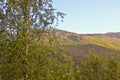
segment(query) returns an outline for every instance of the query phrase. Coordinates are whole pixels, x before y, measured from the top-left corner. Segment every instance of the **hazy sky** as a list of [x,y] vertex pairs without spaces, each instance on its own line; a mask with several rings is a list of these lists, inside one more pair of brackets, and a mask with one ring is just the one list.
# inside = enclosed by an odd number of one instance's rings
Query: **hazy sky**
[[54,4],[54,7],[58,10],[64,12],[66,14],[67,14],[65,18],[63,23],[60,23],[60,24],[57,28],[70,31],[78,33],[98,33],[115,32],[120,32],[120,0],[53,0]]

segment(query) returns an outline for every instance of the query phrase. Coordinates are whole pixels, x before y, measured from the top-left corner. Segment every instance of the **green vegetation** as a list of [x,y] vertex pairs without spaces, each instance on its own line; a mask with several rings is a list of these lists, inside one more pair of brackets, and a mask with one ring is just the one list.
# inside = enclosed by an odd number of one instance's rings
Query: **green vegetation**
[[116,57],[111,56],[107,57],[104,57],[98,54],[92,53],[86,58],[82,59],[81,59],[79,67],[81,69],[78,71],[82,72],[79,74],[81,74],[82,80],[120,80],[120,69],[119,71],[120,66],[120,62],[117,57],[117,60]]
[[[56,46],[57,42],[55,38],[52,34],[53,30],[53,27],[51,27],[53,23],[58,21],[58,16],[59,18],[61,17],[62,18],[64,14],[59,12],[54,12],[54,11],[51,0],[10,0],[6,2],[4,0],[0,3],[5,5],[4,8],[0,8],[1,9],[0,16],[0,80],[69,80],[75,78],[71,75],[73,75],[73,69],[72,71],[73,66],[73,62],[69,56],[64,55],[62,51],[58,48],[58,50]],[[56,47],[57,51],[54,51]]]
[[[58,18],[63,18],[64,14],[60,12],[55,12],[51,0],[0,0],[1,4],[4,4],[4,8],[0,8],[0,80],[120,80],[120,64],[119,55],[103,55],[104,53],[110,51],[110,52],[114,51],[119,50],[119,44],[118,46],[119,40],[117,39],[112,39],[117,41],[117,43],[113,42],[109,39],[107,37],[107,40],[103,42],[97,40],[99,39],[87,36],[83,38],[84,37],[80,37],[79,40],[76,35],[71,33],[69,35],[67,32],[67,36],[63,36],[63,41],[62,38],[63,44],[65,39],[69,43],[58,45],[58,41],[53,33],[56,33],[53,28],[53,24],[57,25],[58,23]],[[61,45],[67,50],[71,51],[71,55],[69,54],[66,55],[61,48]],[[80,54],[79,55],[79,50],[75,52],[75,49],[80,49],[81,46],[84,51]],[[97,54],[99,53],[95,51],[98,50],[103,50],[102,54]],[[91,47],[96,49],[90,51]],[[98,45],[90,45],[94,43]],[[88,53],[84,55],[80,55],[84,53]],[[85,52],[85,49],[89,49]],[[110,49],[113,48],[113,50]]]

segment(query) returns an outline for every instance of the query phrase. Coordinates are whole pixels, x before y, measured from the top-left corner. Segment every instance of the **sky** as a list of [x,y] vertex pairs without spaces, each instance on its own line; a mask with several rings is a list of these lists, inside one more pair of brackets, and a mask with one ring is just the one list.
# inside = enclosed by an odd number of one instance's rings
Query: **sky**
[[62,12],[66,14],[65,18],[64,19],[64,23],[60,22],[59,26],[56,28],[69,31],[77,33],[81,33],[85,34],[92,33],[99,33],[116,32],[120,32],[120,0],[53,0],[54,9],[55,7],[57,10]]

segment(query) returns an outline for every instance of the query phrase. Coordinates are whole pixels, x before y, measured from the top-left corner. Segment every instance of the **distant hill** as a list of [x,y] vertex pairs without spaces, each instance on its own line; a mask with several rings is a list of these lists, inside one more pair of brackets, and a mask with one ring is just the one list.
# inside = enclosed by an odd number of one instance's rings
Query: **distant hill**
[[104,37],[111,38],[115,38],[119,39],[120,37],[120,32],[111,32],[103,34],[104,33],[100,34],[101,33],[97,34],[79,34],[72,32],[65,31],[63,30],[57,30],[55,31],[56,35],[57,35],[63,38],[68,39],[68,38],[75,39],[75,38],[79,40],[80,39],[86,36],[98,38],[103,38]]
[[81,57],[87,54],[91,51],[95,51],[95,52],[103,55],[106,54],[120,54],[120,32],[114,33],[98,34],[79,34],[71,32],[61,30],[57,30],[56,29],[55,34],[60,42],[61,42],[62,46],[63,46],[66,53],[71,56],[76,60],[77,60]]
[[95,37],[99,37],[99,38],[103,37],[116,38],[120,38],[120,32],[115,32],[117,33],[109,32],[111,33],[101,34],[86,34],[86,35]]
[[68,45],[69,44],[70,45],[75,44],[79,45],[78,44],[82,45],[85,44],[91,44],[100,46],[112,49],[119,50],[120,50],[120,32],[114,33],[99,34],[79,34],[66,31],[61,30],[57,30],[56,29],[55,34],[58,38],[58,40],[62,42],[64,45]]

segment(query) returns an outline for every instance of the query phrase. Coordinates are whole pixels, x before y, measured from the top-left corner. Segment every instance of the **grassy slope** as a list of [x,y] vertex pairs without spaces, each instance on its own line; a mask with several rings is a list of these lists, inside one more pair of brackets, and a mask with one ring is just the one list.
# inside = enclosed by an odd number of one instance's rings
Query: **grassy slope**
[[[92,34],[95,36],[93,36],[86,34],[79,34],[63,31],[59,30],[56,32],[56,36],[57,35],[59,39],[57,40],[62,41],[60,42],[64,45],[75,45],[75,44],[79,45],[77,44],[82,45],[87,44],[91,44],[99,46],[108,48],[118,50],[120,50],[120,44],[119,46],[120,42],[120,38],[116,38],[113,36],[114,37],[109,37],[110,35],[109,33],[109,36],[105,34],[101,34],[97,35],[98,34]],[[111,34],[112,36],[112,33]]]
[[110,34],[109,35],[109,36],[105,34],[96,35],[96,34],[91,35],[85,34],[78,34],[64,31],[58,30],[55,34],[57,35],[58,39],[61,43],[64,48],[65,52],[69,55],[73,57],[74,60],[79,61],[79,58],[86,55],[91,51],[93,51],[97,53],[99,53],[103,55],[109,54],[110,55],[114,53],[115,55],[120,53],[120,38],[115,38],[112,34],[112,38]]
[[112,38],[107,37],[97,38],[89,36],[86,36],[86,39],[82,41],[78,41],[77,43],[90,44],[92,44],[105,47],[108,48],[118,50],[120,50],[120,44],[119,46],[120,42],[120,39]]

